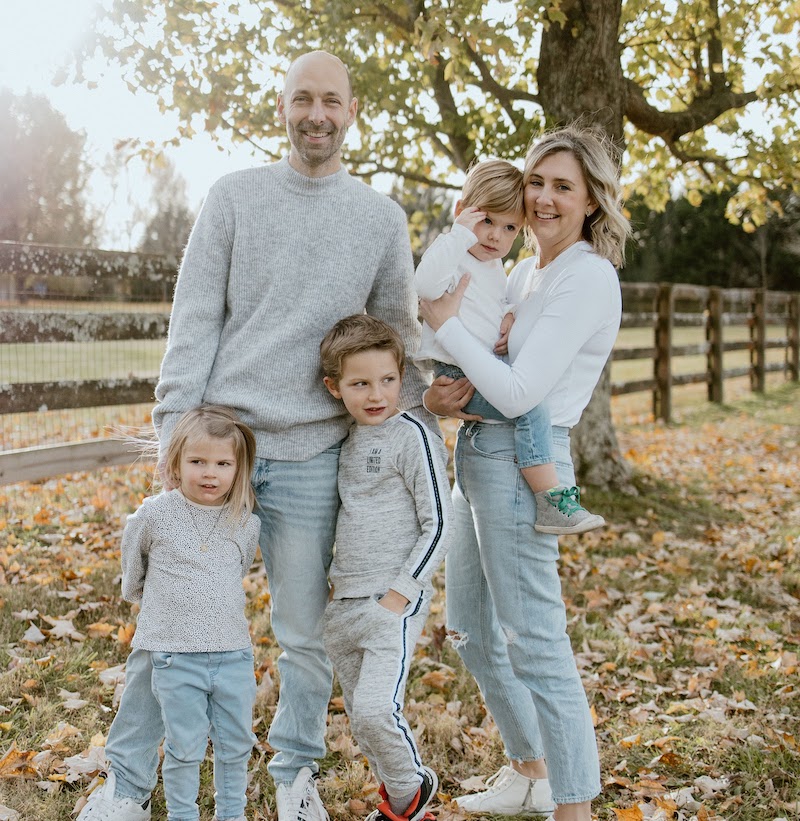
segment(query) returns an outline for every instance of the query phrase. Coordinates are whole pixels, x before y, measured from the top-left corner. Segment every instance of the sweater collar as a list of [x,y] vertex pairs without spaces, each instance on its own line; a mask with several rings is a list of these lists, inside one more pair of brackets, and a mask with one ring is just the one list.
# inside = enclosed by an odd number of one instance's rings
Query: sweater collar
[[309,177],[297,171],[290,165],[288,157],[284,157],[276,164],[281,178],[289,188],[298,193],[316,195],[322,192],[331,192],[345,185],[350,178],[348,171],[343,167],[334,173],[323,177]]

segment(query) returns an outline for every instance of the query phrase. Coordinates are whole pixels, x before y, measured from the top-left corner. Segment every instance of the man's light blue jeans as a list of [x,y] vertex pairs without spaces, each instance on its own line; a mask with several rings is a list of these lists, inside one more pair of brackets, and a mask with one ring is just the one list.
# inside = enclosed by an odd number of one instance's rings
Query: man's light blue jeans
[[256,690],[252,647],[239,650],[208,653],[179,653],[151,652],[153,692],[161,706],[165,728],[164,759],[162,771],[169,821],[199,821],[197,799],[200,782],[200,765],[205,758],[209,734],[212,740],[214,755],[215,815],[219,819],[233,819],[243,816],[246,802],[247,766],[256,739],[252,731],[253,711]]
[[[304,765],[317,772],[316,759],[324,757],[327,708],[332,686],[332,671],[322,643],[322,619],[328,595],[327,571],[331,561],[339,501],[337,487],[338,460],[340,448],[338,444],[306,462],[297,462],[257,459],[252,478],[262,525],[260,543],[270,587],[273,631],[283,651],[278,661],[281,682],[278,708],[269,732],[269,744],[277,751],[267,768],[277,784],[291,782]],[[117,780],[116,794],[144,803],[157,783],[158,747],[164,735],[159,706],[151,691],[152,668],[148,651],[133,650],[126,664],[126,688],[110,730],[105,751]]]
[[[463,424],[458,435],[455,460],[456,486],[453,491],[456,535],[446,561],[447,623],[460,656],[477,681],[485,701],[499,729],[509,758],[520,762],[546,758],[554,800],[559,804],[586,802],[600,793],[600,778],[597,748],[591,717],[566,630],[566,617],[557,565],[559,555],[557,537],[535,531],[536,500],[516,465],[513,425],[472,423]],[[569,487],[575,483],[567,428],[552,428],[558,478]]]

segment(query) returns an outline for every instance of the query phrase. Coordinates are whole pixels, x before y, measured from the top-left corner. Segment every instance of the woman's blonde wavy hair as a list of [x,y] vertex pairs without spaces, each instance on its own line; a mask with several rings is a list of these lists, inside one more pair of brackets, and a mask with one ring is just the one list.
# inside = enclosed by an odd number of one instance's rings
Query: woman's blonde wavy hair
[[[582,233],[584,239],[592,245],[596,253],[612,262],[616,267],[621,267],[624,263],[626,241],[631,231],[629,222],[622,209],[622,197],[615,149],[606,134],[598,127],[580,125],[576,123],[546,133],[530,144],[526,157],[523,171],[524,185],[528,184],[534,169],[544,158],[555,153],[568,152],[573,155],[581,167],[590,197],[598,206],[584,221]],[[525,226],[526,245],[532,249],[536,249],[535,237],[530,227]]]

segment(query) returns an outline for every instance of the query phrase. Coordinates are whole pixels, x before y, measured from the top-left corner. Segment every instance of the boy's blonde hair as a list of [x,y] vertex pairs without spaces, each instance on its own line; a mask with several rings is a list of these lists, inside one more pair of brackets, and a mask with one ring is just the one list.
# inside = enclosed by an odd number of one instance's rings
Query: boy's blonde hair
[[236,465],[236,473],[233,483],[224,500],[230,507],[230,520],[234,521],[245,512],[252,513],[255,505],[255,496],[250,482],[256,451],[255,437],[251,429],[239,420],[232,408],[216,405],[204,404],[183,414],[175,427],[166,450],[163,472],[165,481],[177,487],[180,483],[180,468],[182,455],[188,443],[205,436],[232,442]]
[[499,213],[513,213],[522,215],[524,211],[523,194],[524,190],[523,173],[511,163],[505,160],[496,159],[478,162],[469,169],[460,199],[462,207],[474,207]]
[[366,314],[355,314],[339,320],[327,333],[320,344],[321,363],[324,376],[328,377],[335,385],[339,384],[347,357],[373,349],[390,351],[396,359],[399,372],[402,378],[405,365],[405,346],[398,333],[389,325],[381,320]]

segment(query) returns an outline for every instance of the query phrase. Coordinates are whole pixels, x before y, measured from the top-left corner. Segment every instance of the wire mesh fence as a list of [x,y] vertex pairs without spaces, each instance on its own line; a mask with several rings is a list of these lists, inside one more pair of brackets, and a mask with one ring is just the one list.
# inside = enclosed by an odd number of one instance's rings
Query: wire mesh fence
[[115,426],[138,426],[148,423],[153,404],[153,390],[164,351],[169,312],[177,265],[176,260],[157,256],[0,243],[0,450],[5,451],[107,437]]
[[[131,461],[131,456],[110,440],[120,428],[148,425],[154,401],[153,393],[166,343],[169,314],[178,261],[167,257],[0,242],[0,483],[53,475],[75,465],[74,471]],[[763,391],[768,376],[797,380],[800,369],[800,294],[669,285],[623,283],[623,325],[612,359],[612,393],[617,400],[631,394],[651,394],[654,415],[669,422],[674,387],[703,389],[710,401],[723,402],[723,381],[749,380],[750,390]]]

